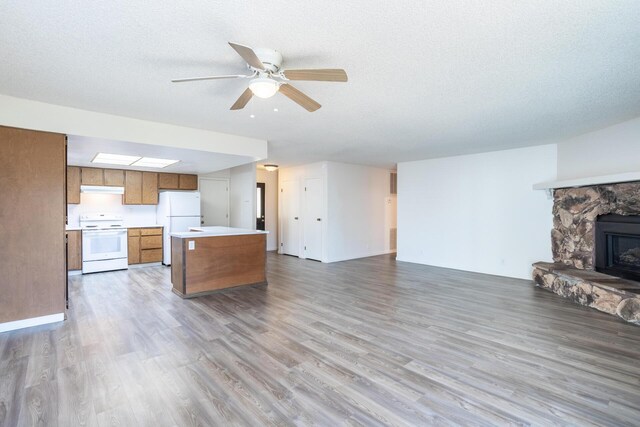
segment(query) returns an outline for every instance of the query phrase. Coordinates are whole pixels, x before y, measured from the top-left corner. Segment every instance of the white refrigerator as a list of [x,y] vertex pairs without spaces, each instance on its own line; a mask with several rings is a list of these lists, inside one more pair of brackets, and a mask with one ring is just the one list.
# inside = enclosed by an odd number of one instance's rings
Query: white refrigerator
[[157,224],[164,226],[163,235],[163,264],[167,265],[171,265],[171,233],[188,231],[192,227],[198,227],[201,225],[200,202],[200,193],[189,191],[166,191],[159,194],[159,202],[157,206]]

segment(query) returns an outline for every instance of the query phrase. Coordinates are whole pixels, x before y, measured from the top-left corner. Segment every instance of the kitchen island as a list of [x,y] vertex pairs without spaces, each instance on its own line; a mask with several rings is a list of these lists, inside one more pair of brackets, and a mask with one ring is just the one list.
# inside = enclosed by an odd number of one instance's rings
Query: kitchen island
[[255,230],[226,227],[197,227],[188,232],[171,233],[171,278],[174,292],[183,298],[191,298],[234,287],[261,284],[266,284],[266,231]]

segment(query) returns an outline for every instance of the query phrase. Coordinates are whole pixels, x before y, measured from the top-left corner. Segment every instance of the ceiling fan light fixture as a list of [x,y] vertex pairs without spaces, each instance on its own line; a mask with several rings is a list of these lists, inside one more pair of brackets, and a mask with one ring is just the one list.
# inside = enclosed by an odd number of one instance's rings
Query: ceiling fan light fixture
[[269,172],[272,172],[278,169],[278,165],[272,164],[265,164],[263,168]]
[[275,80],[265,77],[260,77],[253,79],[249,85],[250,89],[254,95],[260,98],[270,98],[278,92],[279,88],[279,84]]

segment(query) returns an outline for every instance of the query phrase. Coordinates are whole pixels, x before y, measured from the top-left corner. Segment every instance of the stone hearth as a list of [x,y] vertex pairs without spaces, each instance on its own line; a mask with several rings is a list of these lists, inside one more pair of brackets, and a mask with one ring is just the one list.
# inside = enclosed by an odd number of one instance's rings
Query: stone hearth
[[589,270],[582,270],[560,263],[550,263],[538,262],[533,265],[533,278],[537,285],[560,295],[582,305],[588,306],[610,314],[618,316],[627,321],[640,325],[640,283],[607,275]]
[[640,182],[631,182],[558,189],[554,189],[553,228],[551,233],[552,249],[554,263],[534,263],[533,278],[537,285],[581,304],[618,316],[627,321],[640,325],[640,283],[595,272],[595,227],[598,216],[611,214],[624,215],[640,215]]

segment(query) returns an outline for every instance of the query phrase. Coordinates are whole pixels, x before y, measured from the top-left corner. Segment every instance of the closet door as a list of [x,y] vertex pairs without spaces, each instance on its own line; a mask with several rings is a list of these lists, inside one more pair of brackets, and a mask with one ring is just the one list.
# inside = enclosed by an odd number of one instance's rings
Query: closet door
[[295,180],[283,181],[280,194],[281,200],[281,207],[282,211],[281,218],[282,228],[281,253],[290,255],[299,256],[300,252],[300,186],[299,181]]
[[323,206],[323,192],[322,179],[319,178],[305,179],[304,198],[304,214],[303,218],[304,242],[303,248],[304,252],[304,257],[320,261],[322,258],[322,242]]

